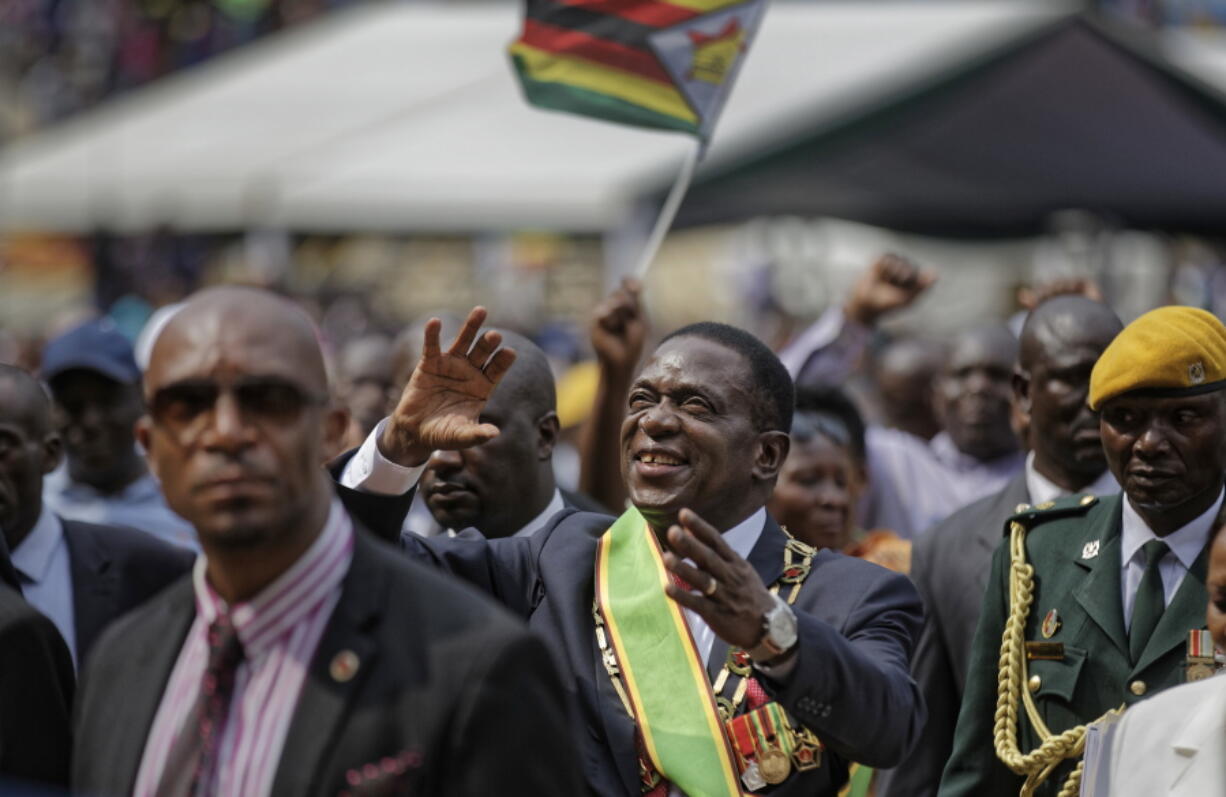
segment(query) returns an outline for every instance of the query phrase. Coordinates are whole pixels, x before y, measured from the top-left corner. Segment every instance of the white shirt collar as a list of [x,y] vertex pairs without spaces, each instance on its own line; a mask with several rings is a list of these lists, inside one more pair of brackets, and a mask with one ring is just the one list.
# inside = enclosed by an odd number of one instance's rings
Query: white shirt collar
[[559,488],[555,487],[551,500],[544,510],[512,535],[518,537],[531,535],[541,528],[556,514],[565,508],[565,504]]
[[[1190,568],[1205,546],[1214,519],[1223,501],[1223,490],[1209,509],[1183,527],[1162,538],[1186,569]],[[1121,564],[1125,569],[1146,542],[1157,537],[1132,506],[1124,494],[1122,514]]]
[[[1035,455],[1033,451],[1027,455],[1025,463],[1025,480],[1031,504],[1039,504],[1070,495],[1069,491],[1054,483],[1038,472],[1034,465]],[[1105,470],[1094,482],[1077,492],[1098,495],[1114,494],[1120,491],[1119,485],[1109,470]]]
[[766,518],[766,507],[761,507],[748,518],[730,529],[722,533],[723,540],[743,559],[748,559],[750,553],[758,541],[764,529]]
[[40,583],[46,578],[55,553],[64,537],[62,523],[55,513],[44,506],[36,523],[30,532],[11,554],[11,561],[14,567],[34,583]]

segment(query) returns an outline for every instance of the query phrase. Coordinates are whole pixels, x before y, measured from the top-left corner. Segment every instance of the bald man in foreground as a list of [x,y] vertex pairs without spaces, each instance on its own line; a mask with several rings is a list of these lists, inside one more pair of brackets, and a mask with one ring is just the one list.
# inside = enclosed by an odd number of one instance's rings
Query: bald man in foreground
[[[486,795],[502,793],[507,782],[522,784],[524,793],[569,796],[582,793],[557,676],[544,646],[505,613],[469,590],[404,558],[372,537],[343,507],[319,461],[344,430],[345,414],[328,404],[324,366],[311,322],[294,306],[270,294],[250,289],[220,288],[199,293],[172,320],[155,343],[144,385],[148,409],[137,433],[172,508],[196,527],[203,552],[190,576],[109,630],[83,674],[73,759],[73,790],[90,795],[322,795],[351,794]],[[486,397],[514,356],[509,352],[495,354],[484,367]],[[550,751],[550,767],[523,765],[541,750]]]

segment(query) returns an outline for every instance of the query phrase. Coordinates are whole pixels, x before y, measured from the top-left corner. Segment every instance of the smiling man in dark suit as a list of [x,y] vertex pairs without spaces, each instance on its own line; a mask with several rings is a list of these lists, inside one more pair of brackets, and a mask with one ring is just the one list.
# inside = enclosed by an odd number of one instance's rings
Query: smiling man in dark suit
[[[885,767],[900,761],[923,727],[923,706],[906,664],[920,621],[919,599],[907,579],[870,564],[798,543],[776,524],[763,508],[787,452],[794,397],[790,377],[768,348],[744,331],[720,324],[701,324],[679,330],[661,343],[631,386],[621,435],[623,472],[633,505],[621,518],[567,511],[529,539],[475,540],[405,537],[408,553],[481,587],[524,618],[549,641],[578,709],[574,730],[590,790],[601,795],[740,795],[744,791],[783,795],[835,795],[846,780],[850,761]],[[397,475],[406,491],[432,450],[468,447],[498,435],[496,426],[481,422],[480,365],[494,352],[491,333],[477,337],[484,311],[476,310],[448,351],[440,350],[438,321],[426,325],[424,353],[391,420],[354,455],[341,474],[342,485],[391,493]],[[398,511],[403,499],[389,498],[388,511]]]
[[12,366],[0,365],[0,464],[0,524],[27,601],[54,621],[76,663],[83,662],[102,630],[122,614],[147,600],[189,569],[195,554],[136,530],[61,519],[43,503],[43,477],[58,465],[62,457],[62,441],[51,425],[49,400],[40,384],[29,374]]
[[[484,597],[411,562],[372,537],[342,506],[319,462],[345,431],[345,413],[329,403],[324,365],[313,325],[299,309],[272,294],[251,289],[219,288],[199,293],[170,321],[155,343],[144,383],[148,410],[137,433],[172,508],[194,525],[204,551],[191,573],[159,599],[124,619],[104,637],[83,675],[73,760],[73,789],[93,795],[316,795],[401,793],[485,797],[516,781],[530,794],[572,797],[582,791],[566,729],[562,690],[543,644]],[[480,365],[483,401],[506,368],[505,354]],[[524,766],[525,760],[548,750],[550,766]]]

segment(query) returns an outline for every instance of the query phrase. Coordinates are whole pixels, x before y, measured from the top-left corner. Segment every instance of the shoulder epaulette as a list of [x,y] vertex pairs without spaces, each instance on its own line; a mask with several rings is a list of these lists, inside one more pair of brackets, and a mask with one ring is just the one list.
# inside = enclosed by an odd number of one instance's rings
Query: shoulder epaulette
[[1083,515],[1099,501],[1098,497],[1088,494],[1076,494],[1032,506],[1028,504],[1018,504],[1013,515],[1009,518],[1009,522],[1021,522],[1028,527],[1037,523],[1041,523],[1066,517],[1071,517]]

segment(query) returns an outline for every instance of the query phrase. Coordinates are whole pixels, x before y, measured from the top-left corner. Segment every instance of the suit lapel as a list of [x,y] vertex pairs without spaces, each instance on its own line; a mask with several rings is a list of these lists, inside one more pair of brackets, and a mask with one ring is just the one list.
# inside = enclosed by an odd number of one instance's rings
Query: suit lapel
[[1208,549],[1207,545],[1201,552],[1185,576],[1170,603],[1166,608],[1146,645],[1132,675],[1142,671],[1174,648],[1185,644],[1190,629],[1204,627],[1204,608],[1207,594],[1205,584],[1207,567]]
[[[1077,565],[1089,572],[1074,590],[1074,597],[1091,618],[1124,656],[1128,657],[1128,643],[1123,619],[1121,599],[1121,508],[1118,495],[1102,502],[1115,501],[1113,506],[1104,506],[1100,522],[1089,524],[1084,537],[1077,541],[1071,553]],[[1097,549],[1097,553],[1089,557],[1084,555]]]
[[[762,532],[747,558],[766,586],[773,584],[783,572],[783,559],[787,536],[773,518],[768,513]],[[722,669],[728,654],[729,645],[716,635],[706,663],[709,680],[713,683]]]
[[[326,627],[313,657],[290,723],[274,782],[273,794],[306,794],[318,785],[318,775],[327,757],[327,750],[339,731],[355,694],[369,674],[377,652],[374,631],[387,590],[386,572],[374,566],[374,543],[364,537],[369,533],[355,524],[355,536],[352,562],[343,582],[341,596]],[[348,677],[334,678],[332,664],[338,655],[346,651],[353,654],[357,669]]]
[[636,728],[634,720],[629,716],[613,685],[608,672],[603,663],[598,644],[594,633],[589,633],[594,665],[593,677],[597,695],[596,705],[598,706],[612,758],[627,794],[639,794],[638,751],[635,738]]
[[92,533],[70,521],[63,521],[65,540],[68,548],[73,594],[73,604],[78,660],[82,660],[109,619],[116,617],[119,586],[116,573],[111,567],[111,558],[103,547],[98,545]]
[[124,670],[126,683],[112,685],[116,693],[126,695],[122,701],[115,701],[113,727],[125,732],[112,734],[113,746],[106,767],[126,774],[124,793],[132,793],[143,756],[145,745],[171,673],[196,614],[193,590],[190,579],[183,579],[162,598],[163,608],[158,620],[147,624],[146,633],[133,650],[129,665]]
[[[990,508],[982,517],[1007,518],[1016,513],[1019,504],[1028,504],[1030,500],[1024,469],[1008,482]],[[1007,531],[1003,522],[1000,524],[984,523],[980,525],[976,538],[978,543],[983,547],[994,552],[1006,535]]]

